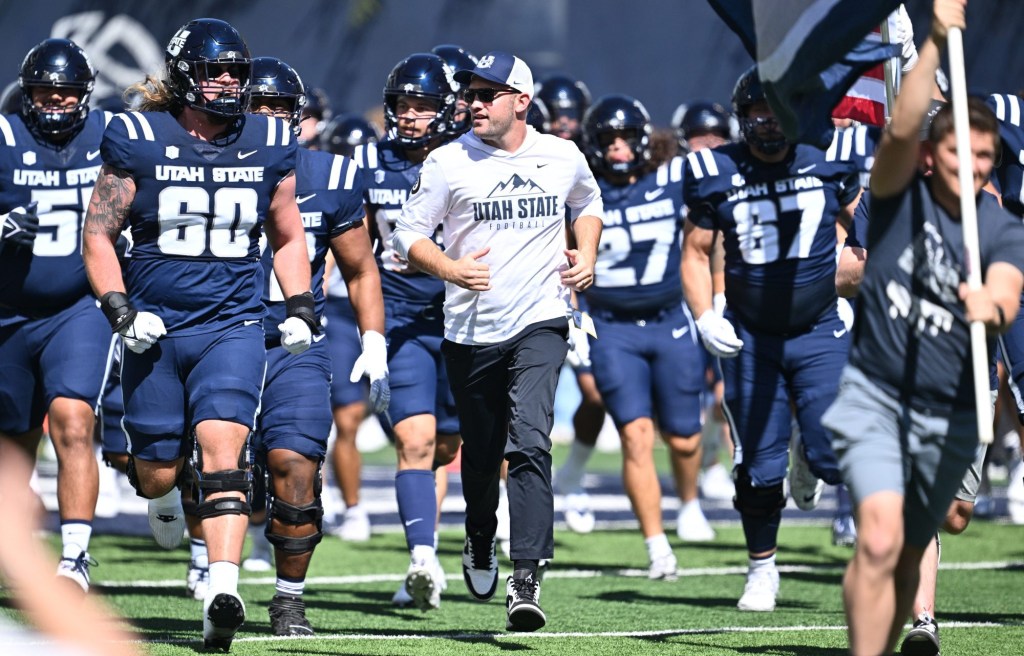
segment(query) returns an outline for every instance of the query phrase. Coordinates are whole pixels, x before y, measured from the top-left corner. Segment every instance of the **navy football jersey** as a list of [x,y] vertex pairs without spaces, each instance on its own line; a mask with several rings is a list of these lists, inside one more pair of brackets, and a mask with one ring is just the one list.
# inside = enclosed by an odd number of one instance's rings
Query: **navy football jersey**
[[826,159],[852,161],[860,172],[860,186],[866,189],[869,187],[870,172],[873,166],[876,151],[881,138],[882,128],[871,125],[858,125],[838,131],[826,154]]
[[105,112],[94,112],[88,116],[83,127],[68,143],[58,148],[44,140],[37,140],[18,114],[0,115],[0,215],[36,201],[40,227],[31,252],[10,245],[0,246],[0,316],[10,318],[21,312],[28,316],[47,315],[68,307],[92,292],[85,273],[81,252],[83,217],[101,166],[100,145],[105,125],[112,115]]
[[[412,268],[392,247],[392,235],[399,216],[413,186],[417,180],[422,164],[410,162],[401,147],[392,141],[357,146],[354,157],[361,167],[364,181],[367,212],[376,243],[375,250],[381,277],[384,299],[426,304],[443,302],[445,287],[440,279]],[[440,246],[440,228],[435,239]]]
[[[296,182],[296,199],[302,218],[311,266],[311,289],[314,296],[316,316],[323,316],[325,302],[323,279],[326,258],[331,239],[351,228],[361,225],[364,213],[362,184],[355,163],[346,157],[321,151],[311,151],[303,148],[297,151]],[[273,250],[267,247],[265,237],[261,243],[263,249],[262,264],[264,271],[265,285],[263,299],[269,313],[264,322],[264,329],[268,338],[279,338],[278,325],[286,319],[285,299],[279,283],[273,272]]]
[[594,285],[586,291],[587,304],[593,308],[633,312],[659,309],[682,302],[682,291],[680,275],[681,243],[681,227],[685,217],[683,202],[683,158],[677,157],[628,185],[615,185],[602,178],[597,178],[605,208],[604,223],[595,270]]
[[1005,208],[1020,217],[1024,217],[1024,100],[1015,95],[993,94],[987,100],[1000,122],[1000,131],[1003,143],[1000,164],[993,175],[993,181],[999,189]]
[[266,314],[262,303],[263,273],[259,262],[262,228],[276,185],[295,168],[296,148],[294,137],[283,120],[254,115],[243,116],[217,140],[206,142],[186,132],[169,112],[129,112],[116,115],[106,130],[101,147],[104,163],[131,173],[137,188],[128,218],[134,244],[125,279],[129,295],[137,309],[156,313],[163,321],[169,333],[178,335],[208,332],[242,321],[258,321]]
[[[825,152],[804,144],[792,145],[783,161],[769,164],[755,158],[743,142],[688,154],[684,178],[684,199],[689,209],[688,220],[701,228],[722,231],[724,238],[727,304],[749,323],[769,332],[784,333],[806,327],[834,303],[837,236],[835,222],[841,209],[855,200],[860,189],[858,168],[851,160],[842,158],[843,149],[836,147]],[[843,136],[838,131],[833,144]]]

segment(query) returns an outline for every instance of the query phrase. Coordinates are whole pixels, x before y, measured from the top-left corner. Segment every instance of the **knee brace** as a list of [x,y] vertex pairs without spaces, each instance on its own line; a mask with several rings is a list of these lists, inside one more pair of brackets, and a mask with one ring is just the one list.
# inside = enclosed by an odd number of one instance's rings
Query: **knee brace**
[[[321,493],[322,489],[322,461],[318,464],[314,485],[314,501],[304,506],[296,506],[273,495],[273,477],[268,473],[267,477],[268,519],[265,531],[267,541],[288,554],[302,554],[310,552],[319,544],[323,537],[322,527],[323,509]],[[294,537],[278,535],[272,532],[272,519],[291,526],[315,525],[316,533],[303,537]]]
[[782,510],[787,505],[782,482],[766,487],[754,487],[748,472],[742,464],[736,468],[735,494],[733,502],[734,508],[742,514],[754,516],[770,516]]
[[[249,516],[252,511],[250,503],[251,499],[252,483],[251,458],[249,452],[251,432],[244,443],[237,469],[208,472],[203,471],[202,449],[194,434],[192,454],[189,460],[189,469],[192,482],[193,499],[196,504],[196,516],[202,519],[232,514]],[[236,491],[244,493],[245,498],[241,500],[234,498],[222,498],[210,500],[206,498],[210,492]]]

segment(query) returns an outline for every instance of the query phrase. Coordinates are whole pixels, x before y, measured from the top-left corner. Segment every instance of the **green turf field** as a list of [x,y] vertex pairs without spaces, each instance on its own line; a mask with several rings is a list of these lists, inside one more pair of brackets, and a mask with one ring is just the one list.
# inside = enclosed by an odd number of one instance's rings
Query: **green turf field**
[[[675,546],[684,575],[677,582],[650,582],[645,578],[646,554],[638,532],[599,532],[585,536],[559,532],[555,565],[544,582],[542,600],[550,622],[539,634],[513,636],[505,633],[503,600],[482,604],[469,599],[459,573],[461,534],[443,533],[440,554],[451,585],[438,612],[393,609],[388,603],[408,564],[401,534],[378,534],[368,543],[353,546],[328,537],[317,550],[307,587],[308,616],[318,635],[308,639],[278,639],[270,636],[266,607],[273,592],[273,577],[243,573],[241,590],[249,615],[232,648],[232,654],[416,654],[499,654],[509,652],[570,655],[703,654],[837,655],[846,653],[839,583],[849,551],[828,545],[828,527],[784,525],[780,539],[782,580],[778,610],[764,615],[735,611],[745,569],[742,535],[737,526],[719,526],[719,540],[706,546]],[[1024,528],[978,521],[962,536],[944,539],[938,606],[944,656],[1017,656],[1024,651]],[[200,603],[185,596],[186,547],[174,552],[161,551],[149,538],[94,537],[91,552],[100,565],[91,569],[95,591],[126,616],[147,643],[147,652],[157,655],[195,654],[201,647]],[[31,646],[19,646],[2,654],[31,654]],[[0,613],[13,614],[5,602]]]

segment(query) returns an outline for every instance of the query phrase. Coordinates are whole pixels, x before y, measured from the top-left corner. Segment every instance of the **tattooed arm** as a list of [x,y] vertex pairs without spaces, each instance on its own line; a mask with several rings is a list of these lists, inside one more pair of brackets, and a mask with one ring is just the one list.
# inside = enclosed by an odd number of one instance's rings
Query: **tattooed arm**
[[128,172],[103,165],[89,204],[83,231],[83,256],[86,272],[94,292],[98,298],[110,291],[125,292],[121,269],[115,250],[115,244],[124,226],[135,195],[135,183]]

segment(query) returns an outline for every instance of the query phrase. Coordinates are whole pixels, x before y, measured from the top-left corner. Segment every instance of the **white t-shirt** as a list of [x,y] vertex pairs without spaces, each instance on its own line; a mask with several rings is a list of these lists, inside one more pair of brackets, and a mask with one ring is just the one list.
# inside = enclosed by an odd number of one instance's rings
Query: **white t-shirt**
[[445,338],[458,344],[496,344],[515,336],[530,324],[566,316],[570,293],[559,274],[570,267],[563,252],[566,247],[564,220],[567,206],[572,220],[584,215],[603,217],[603,207],[598,186],[583,156],[574,143],[528,128],[526,140],[514,154],[487,145],[470,132],[432,152],[426,159],[410,199],[405,203],[393,237],[393,247],[404,258],[414,242],[431,237],[441,223],[446,255],[456,260],[489,246],[491,251],[479,260],[490,267],[491,290],[483,292],[471,291],[446,282],[445,317]]

